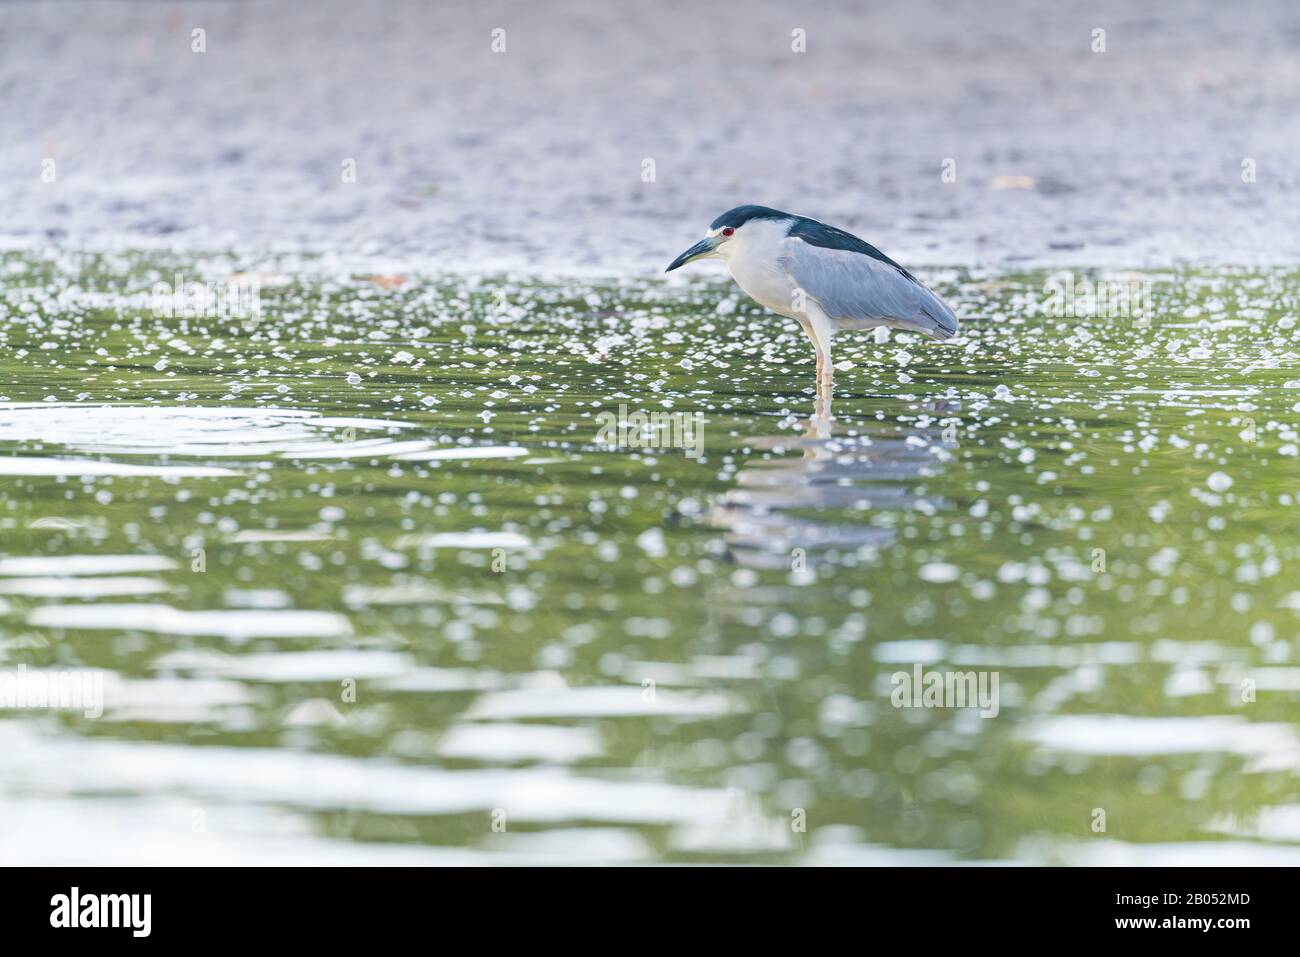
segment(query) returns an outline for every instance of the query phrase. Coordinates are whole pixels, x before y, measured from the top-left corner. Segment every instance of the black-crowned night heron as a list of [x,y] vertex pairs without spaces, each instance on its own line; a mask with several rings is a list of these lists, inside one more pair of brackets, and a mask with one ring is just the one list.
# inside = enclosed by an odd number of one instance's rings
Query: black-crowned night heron
[[829,385],[832,377],[831,352],[833,335],[839,330],[861,330],[884,326],[921,333],[940,341],[956,334],[958,319],[940,298],[897,263],[866,242],[845,231],[811,219],[762,206],[748,205],[731,209],[713,221],[704,239],[685,251],[667,267],[668,272],[697,259],[713,257],[724,259],[733,278],[745,293],[770,310],[799,322],[816,350],[818,386]]

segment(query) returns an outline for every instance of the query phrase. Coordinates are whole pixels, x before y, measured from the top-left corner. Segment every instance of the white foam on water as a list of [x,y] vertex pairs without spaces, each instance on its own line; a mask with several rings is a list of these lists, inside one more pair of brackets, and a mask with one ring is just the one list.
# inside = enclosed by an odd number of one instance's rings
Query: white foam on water
[[18,456],[14,457],[0,457],[0,476],[61,477],[105,477],[214,478],[237,477],[240,472],[224,468],[197,466],[145,466],[94,460],[68,459]]
[[1293,726],[1277,723],[1253,723],[1239,716],[1187,716],[1167,718],[1077,714],[1042,718],[1020,730],[1018,737],[1047,749],[1082,754],[1105,755],[1160,755],[1222,752],[1281,760],[1300,769],[1300,741]]
[[135,722],[198,725],[220,722],[229,709],[254,704],[254,699],[250,689],[234,681],[204,678],[194,679],[157,678],[149,679],[122,679],[115,675],[113,680],[106,684],[104,720],[116,722]]
[[295,446],[281,452],[281,458],[308,460],[341,460],[358,458],[393,457],[405,459],[432,447],[433,442],[416,440],[400,442],[379,439],[348,443],[325,442]]
[[235,543],[288,542],[312,542],[332,540],[332,536],[322,532],[312,530],[274,529],[247,529],[238,532],[229,539]]
[[536,761],[564,765],[603,754],[599,735],[593,728],[542,724],[496,724],[460,724],[452,726],[439,741],[438,753],[444,757],[487,762]]
[[484,549],[498,548],[509,549],[520,549],[529,547],[531,542],[521,534],[510,532],[475,531],[434,533],[426,535],[405,535],[397,538],[396,547],[403,548],[451,548]]
[[736,697],[720,693],[690,693],[658,689],[651,695],[639,686],[608,686],[600,687],[560,688],[527,688],[490,693],[478,698],[465,714],[471,720],[493,720],[531,718],[577,717],[616,717],[639,716],[710,717],[736,713],[744,710]]
[[50,576],[105,575],[168,571],[178,567],[175,561],[164,556],[152,555],[67,555],[63,556],[19,556],[0,558],[0,576]]
[[1210,823],[1208,830],[1244,838],[1300,844],[1300,805],[1292,804],[1269,807],[1253,808],[1238,817],[1231,814],[1222,815]]
[[1265,844],[1251,841],[1190,841],[1183,843],[1133,843],[1101,838],[1081,841],[1025,841],[1016,851],[1015,856],[1048,864],[1059,863],[1085,867],[1203,867],[1211,860],[1216,867],[1300,866],[1300,848]]
[[165,593],[171,588],[166,583],[157,579],[124,576],[120,577],[42,578],[32,577],[0,580],[0,594],[45,598],[75,598],[88,599]]
[[331,612],[292,610],[220,610],[186,611],[159,604],[126,604],[105,603],[92,605],[50,605],[32,609],[27,618],[29,624],[38,627],[93,630],[142,631],[164,634],[221,636],[234,639],[289,637],[331,637],[352,634],[351,624],[345,616]]
[[[0,403],[0,442],[35,442],[108,455],[222,458],[276,455],[288,458],[344,458],[416,451],[431,446],[427,441],[395,442],[386,437],[354,437],[355,430],[371,430],[383,433],[416,427],[411,423],[393,420],[325,416],[312,410],[250,406],[184,406],[66,403]],[[91,473],[36,472],[15,474],[143,474],[135,472],[106,471]],[[196,474],[235,474],[222,471]],[[47,458],[22,461],[49,462]],[[103,468],[117,463],[98,463]]]
[[184,794],[199,800],[233,801],[316,810],[351,808],[390,814],[449,815],[509,808],[510,820],[533,822],[593,821],[616,823],[675,824],[701,819],[725,821],[729,795],[720,789],[698,788],[631,777],[584,776],[563,767],[453,770],[336,755],[269,748],[205,747],[39,735],[12,722],[0,722],[0,747],[13,769],[7,780],[16,791],[62,797],[120,791],[151,798]]
[[513,446],[483,446],[479,447],[465,447],[445,448],[422,452],[412,452],[395,456],[399,460],[420,461],[433,461],[516,458],[528,455],[529,451],[524,448]]
[[[610,827],[574,828],[535,833],[494,835],[490,848],[454,847],[340,840],[318,835],[308,818],[285,809],[232,803],[197,809],[194,802],[167,796],[125,798],[98,796],[92,801],[20,795],[0,797],[0,819],[6,823],[6,838],[0,845],[0,866],[174,866],[178,860],[189,866],[440,867],[467,866],[531,866],[552,864],[561,857],[567,862],[600,865],[653,860],[652,851],[634,830]],[[130,835],[130,840],[105,841],[105,834]],[[196,819],[196,809],[206,812]]]
[[312,682],[335,681],[347,678],[362,680],[406,675],[419,670],[410,655],[395,652],[376,650],[342,649],[236,655],[225,655],[214,651],[180,650],[162,655],[152,663],[155,671],[182,670],[243,680],[267,682]]

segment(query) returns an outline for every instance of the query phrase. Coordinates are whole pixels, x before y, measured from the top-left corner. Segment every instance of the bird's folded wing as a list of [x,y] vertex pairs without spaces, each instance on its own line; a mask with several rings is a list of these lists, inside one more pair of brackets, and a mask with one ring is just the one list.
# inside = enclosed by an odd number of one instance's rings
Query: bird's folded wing
[[957,317],[932,291],[891,264],[857,252],[812,246],[798,239],[788,239],[779,263],[789,272],[797,287],[817,303],[828,316],[845,326],[886,324],[898,328],[918,331],[937,339],[946,339],[957,333]]

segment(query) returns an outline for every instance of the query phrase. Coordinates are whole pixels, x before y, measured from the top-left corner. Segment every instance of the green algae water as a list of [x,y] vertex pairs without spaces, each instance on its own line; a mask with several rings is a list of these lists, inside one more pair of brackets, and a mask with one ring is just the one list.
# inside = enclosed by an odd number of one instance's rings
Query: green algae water
[[[1142,289],[1141,309],[1115,298],[1062,302],[1062,274],[932,270],[924,275],[964,319],[959,338],[939,345],[904,335],[839,337],[834,396],[815,397],[812,353],[798,328],[717,281],[365,274],[322,261],[57,252],[0,255],[0,746],[0,862],[485,863],[760,862],[1292,863],[1300,861],[1300,459],[1300,273],[1236,269],[1070,274],[1068,289]],[[177,277],[256,292],[257,309],[161,304],[155,289]],[[19,695],[78,680],[78,706]]]

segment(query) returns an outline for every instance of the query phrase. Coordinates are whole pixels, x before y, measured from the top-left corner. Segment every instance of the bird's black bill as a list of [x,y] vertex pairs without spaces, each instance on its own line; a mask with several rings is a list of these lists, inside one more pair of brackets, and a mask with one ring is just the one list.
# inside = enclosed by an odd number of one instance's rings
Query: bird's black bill
[[680,255],[667,267],[666,272],[672,271],[695,259],[712,252],[715,244],[708,238],[695,244]]

